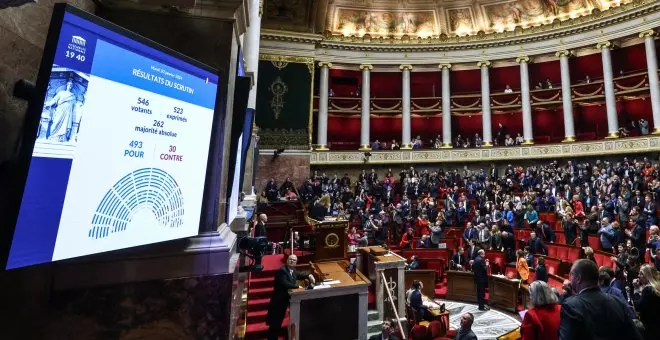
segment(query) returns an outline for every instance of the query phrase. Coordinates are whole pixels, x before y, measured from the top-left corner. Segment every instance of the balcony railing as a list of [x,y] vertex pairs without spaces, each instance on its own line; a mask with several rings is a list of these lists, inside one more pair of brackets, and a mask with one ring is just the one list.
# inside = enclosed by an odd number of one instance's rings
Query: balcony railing
[[[632,74],[614,78],[615,92],[616,96],[637,97],[648,95],[649,86],[647,72],[637,72]],[[604,99],[604,84],[602,79],[586,83],[571,85],[571,96],[574,103],[598,102]],[[455,94],[451,96],[451,109],[453,115],[479,115],[482,107],[481,93],[472,93],[468,94]],[[562,105],[561,85],[555,83],[551,89],[531,89],[530,94],[531,105],[536,108],[553,108]],[[503,113],[521,110],[522,102],[522,96],[520,91],[515,91],[511,93],[491,93],[490,100],[491,110],[495,113]],[[329,97],[328,112],[333,114],[346,115],[356,115],[361,113],[361,105],[362,99],[358,97]],[[411,113],[419,115],[436,115],[442,111],[442,97],[416,97],[411,99]],[[374,115],[396,115],[402,112],[402,98],[370,98],[370,113]],[[318,102],[318,96],[314,96],[315,101]],[[313,109],[317,112],[318,108]]]

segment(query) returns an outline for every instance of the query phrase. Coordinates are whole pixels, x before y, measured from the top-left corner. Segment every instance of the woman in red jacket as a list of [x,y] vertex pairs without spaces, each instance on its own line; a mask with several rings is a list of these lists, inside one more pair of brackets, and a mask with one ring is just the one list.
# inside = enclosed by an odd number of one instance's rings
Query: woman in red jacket
[[541,281],[535,281],[529,286],[532,307],[527,312],[524,316],[521,329],[522,340],[558,340],[558,331],[560,320],[560,315],[561,305],[559,305],[557,297],[553,291],[549,288],[545,282]]

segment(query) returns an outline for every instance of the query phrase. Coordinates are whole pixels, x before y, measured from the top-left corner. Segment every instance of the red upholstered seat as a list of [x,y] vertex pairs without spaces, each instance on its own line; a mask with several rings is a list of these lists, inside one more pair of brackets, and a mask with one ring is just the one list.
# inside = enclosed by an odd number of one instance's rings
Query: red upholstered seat
[[430,322],[429,327],[428,327],[431,334],[431,338],[435,340],[445,335],[447,331],[447,326],[440,321],[436,320]]
[[552,248],[556,249],[556,255],[552,257],[560,259],[564,259],[568,260],[569,258],[569,248],[565,247],[557,246],[551,245],[553,246],[549,246],[549,249]]
[[581,248],[577,247],[571,247],[573,248],[568,248],[568,254],[567,261],[569,261],[571,263],[575,261],[580,258],[581,254]]
[[427,327],[420,325],[416,325],[411,329],[410,338],[413,340],[430,340],[431,338],[431,334],[427,328]]
[[555,213],[547,213],[544,220],[546,222],[551,226],[554,226],[556,221],[557,221],[557,218]]
[[548,248],[548,256],[551,257],[557,258],[561,258],[562,257],[558,256],[558,247],[556,247],[549,245]]
[[556,243],[561,244],[566,244],[566,238],[564,233],[555,233],[556,237]]
[[600,240],[598,236],[599,235],[589,235],[588,238],[589,246],[595,250],[600,250],[601,248]]
[[558,275],[560,266],[561,264],[561,260],[554,258],[545,257],[545,263],[547,270],[549,274]]

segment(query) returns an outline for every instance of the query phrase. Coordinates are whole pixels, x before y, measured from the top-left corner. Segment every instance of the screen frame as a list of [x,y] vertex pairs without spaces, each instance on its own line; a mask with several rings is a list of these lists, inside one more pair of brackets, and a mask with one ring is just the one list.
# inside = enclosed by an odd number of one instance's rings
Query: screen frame
[[[164,53],[213,74],[218,77],[214,112],[209,139],[209,150],[205,173],[203,202],[200,208],[200,220],[197,233],[204,231],[205,216],[208,212],[206,201],[210,195],[210,177],[213,167],[214,155],[219,151],[214,147],[217,138],[221,138],[224,134],[221,128],[224,121],[225,110],[223,106],[224,80],[216,69],[156,42],[85,11],[64,3],[58,3],[54,6],[35,86],[29,100],[21,132],[18,139],[17,156],[8,163],[6,174],[0,181],[7,190],[0,211],[0,272],[7,271],[6,267],[13,240],[26,185],[39,125],[41,113],[44,103],[62,27],[66,12]],[[171,240],[159,242],[77,257],[81,258],[154,244],[171,241]],[[18,270],[29,267],[48,265],[56,261],[46,262],[9,270]],[[220,160],[224,151],[220,150]]]

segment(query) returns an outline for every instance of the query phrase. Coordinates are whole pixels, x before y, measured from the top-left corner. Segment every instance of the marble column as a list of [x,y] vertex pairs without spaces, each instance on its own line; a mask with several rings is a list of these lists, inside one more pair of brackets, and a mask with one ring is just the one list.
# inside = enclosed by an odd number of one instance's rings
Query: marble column
[[317,140],[316,151],[328,151],[327,136],[328,114],[329,79],[329,70],[332,66],[332,64],[328,62],[319,62],[320,72],[319,108],[317,126]]
[[410,81],[410,74],[412,69],[412,65],[406,64],[408,65],[401,65],[399,70],[402,70],[402,134],[401,149],[412,149],[411,136],[411,104]]
[[569,64],[569,58],[572,54],[572,52],[568,50],[557,51],[555,55],[560,58],[561,86],[562,100],[565,136],[563,143],[570,143],[576,141],[575,134],[573,114],[573,109],[571,91],[571,84]]
[[611,54],[611,49],[615,46],[609,41],[597,43],[597,49],[601,50],[601,54],[603,67],[603,80],[605,96],[605,101],[607,114],[608,130],[608,135],[606,138],[612,139],[619,138],[618,125],[618,118],[616,106],[616,100],[614,88]]
[[655,42],[656,31],[651,30],[640,32],[639,37],[644,39],[645,45],[648,74],[650,93],[654,127],[653,134],[660,134],[660,84],[658,74],[658,66]]
[[248,101],[247,109],[256,109],[256,102],[259,58],[260,36],[262,4],[261,5],[261,0],[249,0],[249,25],[244,38],[244,55],[247,72],[252,74],[253,78],[253,85],[250,91]]
[[450,79],[450,74],[451,64],[440,64],[439,67],[441,68],[442,78],[442,99],[442,125],[443,123],[442,132],[442,141],[443,143],[442,148],[452,148],[451,116],[451,102]]
[[528,65],[531,59],[527,56],[523,56],[516,58],[516,62],[520,64],[521,90],[522,111],[523,125],[523,145],[533,145],[534,143],[532,121],[532,113],[530,89]]
[[360,145],[360,150],[366,151],[371,149],[370,146],[370,73],[373,68],[373,66],[369,64],[363,64],[359,67],[362,71],[361,104],[361,122]]
[[491,111],[490,99],[489,76],[489,68],[491,65],[491,61],[481,61],[476,64],[481,70],[481,84],[482,106],[482,131],[483,147],[493,147],[492,134]]

